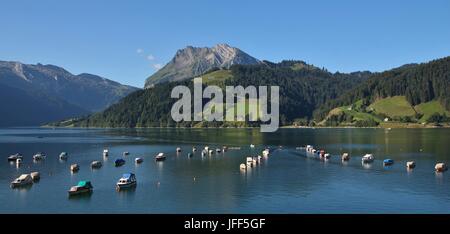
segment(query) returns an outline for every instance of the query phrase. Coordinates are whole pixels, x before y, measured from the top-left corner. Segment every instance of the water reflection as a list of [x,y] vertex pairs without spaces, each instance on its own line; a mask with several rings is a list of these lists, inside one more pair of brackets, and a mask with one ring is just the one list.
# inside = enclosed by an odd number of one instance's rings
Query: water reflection
[[363,168],[366,169],[372,169],[373,165],[372,164],[374,163],[365,163],[363,162],[361,163]]
[[92,192],[88,192],[75,195],[69,196],[68,194],[68,198],[69,200],[78,201],[89,201],[94,193],[94,191],[90,191]]

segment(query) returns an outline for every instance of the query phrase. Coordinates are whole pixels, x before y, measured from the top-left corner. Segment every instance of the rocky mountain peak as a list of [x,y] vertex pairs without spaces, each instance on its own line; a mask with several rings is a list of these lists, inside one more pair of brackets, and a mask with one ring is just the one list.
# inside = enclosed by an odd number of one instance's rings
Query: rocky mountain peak
[[224,43],[218,44],[212,47],[200,47],[188,46],[177,51],[173,59],[161,69],[147,79],[145,87],[151,87],[155,84],[159,83],[175,81],[179,81],[201,75],[212,68],[228,68],[235,64],[258,64],[260,61],[239,49]]

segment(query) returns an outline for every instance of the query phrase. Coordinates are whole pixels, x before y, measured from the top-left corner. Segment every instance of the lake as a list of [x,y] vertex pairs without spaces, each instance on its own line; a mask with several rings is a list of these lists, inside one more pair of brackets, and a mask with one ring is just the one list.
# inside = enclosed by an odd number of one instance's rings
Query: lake
[[[450,172],[436,173],[433,166],[438,162],[450,163],[450,129],[340,129],[336,128],[312,129],[281,129],[274,133],[260,133],[258,129],[62,129],[37,128],[0,128],[0,213],[450,213]],[[10,182],[21,174],[39,170],[41,174],[40,181],[27,188],[11,189]],[[95,188],[91,195],[68,199],[67,190],[81,180],[90,180]],[[275,150],[257,166],[246,171],[241,171],[238,166],[244,162],[246,157],[259,155],[266,146]],[[126,191],[116,191],[115,185],[122,173],[135,172],[138,182],[135,189]],[[295,148],[309,144],[327,150],[333,157],[326,162],[305,155],[305,151]],[[214,149],[225,145],[242,149],[230,149],[226,152],[202,157],[200,151],[206,145]],[[7,156],[19,152],[24,155],[23,164],[19,167],[7,161]],[[371,152],[375,157],[375,162],[366,167],[361,164],[361,156]],[[40,151],[47,153],[46,160],[34,162],[31,156]],[[347,151],[352,157],[348,163],[342,164],[339,155]],[[167,158],[164,162],[155,162],[154,157],[158,152],[164,152]],[[411,171],[406,171],[405,162],[415,160],[417,167]],[[95,159],[103,162],[101,169],[91,169],[90,164]],[[382,161],[386,158],[395,159],[394,165],[383,168]],[[80,167],[79,173],[71,173],[69,169],[71,163],[78,163]],[[116,168],[113,161],[118,158],[125,158],[126,164]],[[68,161],[61,161],[58,157],[63,150],[69,154]],[[186,157],[194,145],[198,150],[192,158]],[[103,148],[109,148],[110,157],[102,157]],[[134,164],[135,157],[145,158],[142,164]],[[177,155],[175,147],[181,147],[183,151]],[[124,151],[130,152],[129,156],[121,156]],[[255,148],[250,148],[249,144],[255,144]]]

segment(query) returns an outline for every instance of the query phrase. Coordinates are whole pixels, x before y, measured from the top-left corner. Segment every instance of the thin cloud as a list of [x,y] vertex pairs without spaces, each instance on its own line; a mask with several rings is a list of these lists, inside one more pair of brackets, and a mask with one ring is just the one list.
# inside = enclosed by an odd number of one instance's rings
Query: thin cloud
[[135,51],[139,54],[142,54],[144,52],[143,49],[139,48]]
[[162,64],[158,63],[156,64],[152,64],[152,67],[157,70],[161,69],[163,67]]
[[150,54],[150,55],[147,56],[147,60],[151,61],[155,60],[155,57],[154,56]]

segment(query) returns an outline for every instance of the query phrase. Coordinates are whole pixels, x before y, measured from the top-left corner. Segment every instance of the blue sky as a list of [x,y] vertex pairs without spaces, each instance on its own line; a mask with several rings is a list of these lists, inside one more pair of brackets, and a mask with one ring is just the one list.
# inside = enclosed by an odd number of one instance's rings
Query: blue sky
[[95,74],[126,84],[142,87],[146,78],[171,59],[177,49],[190,45],[197,46],[212,46],[218,43],[226,43],[239,48],[257,58],[276,62],[285,59],[298,59],[334,71],[348,72],[359,70],[380,71],[411,62],[422,62],[450,55],[450,1],[348,1],[214,1],[210,0],[174,1],[89,1],[85,0],[69,1],[33,0],[2,1],[0,9],[0,60],[6,60],[59,65],[76,74],[84,72]]

